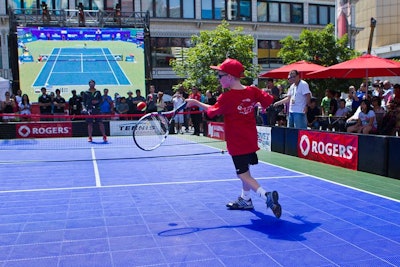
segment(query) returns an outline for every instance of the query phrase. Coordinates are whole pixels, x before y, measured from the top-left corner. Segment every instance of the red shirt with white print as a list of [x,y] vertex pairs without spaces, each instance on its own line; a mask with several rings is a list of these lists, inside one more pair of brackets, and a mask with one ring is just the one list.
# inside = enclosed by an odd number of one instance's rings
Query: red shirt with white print
[[232,156],[252,153],[259,150],[255,114],[254,108],[258,102],[265,108],[271,105],[274,99],[271,95],[253,86],[249,86],[244,89],[240,90],[231,89],[218,97],[216,104],[207,109],[207,115],[212,118],[217,115],[224,115],[225,137],[228,151]]

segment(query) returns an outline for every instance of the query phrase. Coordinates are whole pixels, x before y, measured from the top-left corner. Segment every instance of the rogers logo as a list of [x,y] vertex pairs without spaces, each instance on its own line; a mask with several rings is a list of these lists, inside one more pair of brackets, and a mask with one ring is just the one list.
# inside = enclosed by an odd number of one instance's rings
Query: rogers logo
[[18,129],[18,134],[22,137],[26,138],[27,137],[31,134],[31,130],[28,126],[24,125],[22,126]]
[[300,145],[300,149],[303,156],[307,156],[310,150],[310,141],[307,135],[303,135],[302,137],[301,135]]
[[312,140],[311,143],[307,135],[302,135],[300,141],[299,145],[301,153],[306,157],[310,152],[316,154],[342,158],[348,159],[352,159],[354,155],[353,151],[357,151],[355,147],[349,145],[347,146],[341,144],[329,143],[325,143],[321,141],[316,141]]
[[36,124],[31,124],[27,125],[21,125],[21,126],[17,128],[17,132],[18,136],[23,138],[36,137],[49,137],[58,136],[56,137],[62,136],[64,137],[73,135],[72,134],[72,127],[68,125],[69,126],[62,125],[52,124],[54,125]]

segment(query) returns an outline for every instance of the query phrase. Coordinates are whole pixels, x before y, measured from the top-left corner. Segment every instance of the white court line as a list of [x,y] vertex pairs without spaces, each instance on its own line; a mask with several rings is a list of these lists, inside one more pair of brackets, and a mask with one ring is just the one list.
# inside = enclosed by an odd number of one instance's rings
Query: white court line
[[[400,200],[396,199],[386,196],[375,193],[365,190],[350,186],[340,183],[330,180],[316,176],[305,173],[288,168],[284,167],[274,164],[259,160],[261,161],[258,162],[268,165],[283,169],[301,175],[308,177],[314,178],[320,180],[333,184],[341,186],[365,193],[379,197],[390,200],[400,203]],[[216,149],[217,148],[208,145],[202,144],[202,145]],[[256,177],[257,180],[261,178]]]
[[[149,186],[170,185],[193,184],[208,183],[229,182],[233,181],[237,182],[239,178],[230,178],[232,179],[209,180],[205,180],[201,181],[197,180],[189,181],[164,182],[154,183],[149,183],[129,184],[113,185],[109,185],[97,186],[97,180],[96,182],[96,186],[69,187],[59,188],[53,188],[31,189],[12,190],[4,191],[0,191],[0,194],[11,193],[35,192],[56,191],[62,191],[86,189],[107,188],[112,188],[135,187]],[[310,177],[303,175],[292,175],[288,176],[281,176],[267,177],[257,178],[257,180],[283,179],[291,178],[295,178]],[[100,178],[99,181],[100,183]]]
[[96,187],[101,187],[101,183],[98,167],[95,154],[94,148],[92,146],[91,150],[93,166],[95,177]]
[[375,193],[365,190],[354,187],[337,182],[323,178],[316,176],[308,174],[288,168],[277,165],[270,163],[262,161],[259,162],[263,162],[261,163],[269,165],[276,167],[286,170],[302,175],[312,178],[320,180],[337,185],[344,187],[349,188],[353,190],[365,193],[379,197],[397,202],[399,202],[400,204],[400,200],[389,197]]
[[[79,187],[59,188],[28,189],[24,190],[18,190],[0,191],[0,194],[5,193],[31,192],[52,191],[73,190],[97,188],[109,188],[128,187],[145,186],[154,185],[183,184],[196,183],[217,182],[234,181],[238,179],[218,180],[199,181],[177,182],[156,183],[140,184],[132,184],[118,185],[102,186],[98,169],[97,164],[94,153],[94,148],[90,148],[92,149],[92,157],[96,179],[96,186]],[[400,203],[400,200],[365,190],[350,186],[340,183],[316,176],[308,174],[274,164],[259,160],[259,162],[267,165],[274,166],[281,169],[287,170],[294,173],[299,175],[288,176],[286,177],[281,176],[273,177],[256,177],[257,180],[261,179],[261,180],[281,178],[293,178],[306,177],[313,178],[344,187],[349,188],[354,190],[372,195]],[[206,144],[199,144],[219,151],[222,150]],[[229,155],[226,152],[225,155]]]

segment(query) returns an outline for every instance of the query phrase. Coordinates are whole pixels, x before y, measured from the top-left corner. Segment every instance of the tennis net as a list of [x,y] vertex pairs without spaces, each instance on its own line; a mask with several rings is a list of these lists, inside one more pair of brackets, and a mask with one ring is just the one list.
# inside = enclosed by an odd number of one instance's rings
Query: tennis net
[[69,54],[63,55],[65,54],[58,55],[50,54],[52,55],[45,54],[41,54],[39,57],[38,61],[43,62],[54,62],[58,61],[63,62],[61,61],[72,62],[89,62],[106,61],[110,62],[111,61],[121,61],[125,60],[123,54],[100,54],[96,55],[86,54],[80,53],[82,54]]
[[[116,117],[115,115],[81,115],[77,116],[61,115],[36,115],[28,121],[21,115],[0,114],[3,118],[3,122],[0,122],[0,164],[8,163],[10,151],[22,151],[29,152],[36,151],[40,154],[44,153],[43,162],[59,161],[59,158],[46,157],[46,152],[38,151],[57,151],[61,153],[75,151],[77,155],[93,149],[104,151],[104,160],[128,159],[142,157],[172,157],[220,153],[225,150],[225,143],[223,139],[223,133],[218,133],[223,127],[212,125],[213,134],[207,133],[207,124],[200,136],[194,134],[191,126],[183,127],[181,132],[177,132],[174,124],[170,125],[169,135],[161,147],[149,152],[140,150],[135,144],[132,135],[133,129],[139,117],[130,115]],[[93,120],[93,136],[92,141],[88,142],[88,120]],[[103,123],[108,142],[104,142],[99,125],[99,119]],[[31,161],[22,154],[16,161]],[[71,157],[67,161],[81,161],[80,157]],[[7,123],[4,118],[8,119]]]

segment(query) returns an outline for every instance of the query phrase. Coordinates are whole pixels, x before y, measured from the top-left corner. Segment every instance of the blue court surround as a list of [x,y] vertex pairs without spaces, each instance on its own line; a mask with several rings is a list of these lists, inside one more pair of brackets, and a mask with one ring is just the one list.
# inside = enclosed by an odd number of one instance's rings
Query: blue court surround
[[[224,208],[227,202],[235,199],[240,193],[240,183],[236,177],[230,156],[226,154],[217,154],[182,157],[150,158],[188,149],[187,146],[163,146],[152,152],[144,152],[134,148],[118,149],[113,148],[111,136],[109,147],[93,145],[93,149],[41,151],[0,151],[0,266],[217,266],[400,266],[400,203],[397,201],[262,162],[250,169],[252,173],[267,190],[279,190],[283,213],[281,219],[276,219],[260,198],[253,194],[254,211],[231,211]],[[190,150],[194,152],[211,151],[210,147],[202,145],[191,145]],[[12,159],[16,160],[29,159],[29,163],[4,163]],[[122,158],[117,160],[101,160],[109,158]],[[133,161],[129,156],[137,157]],[[40,162],[44,159],[52,162]]]

